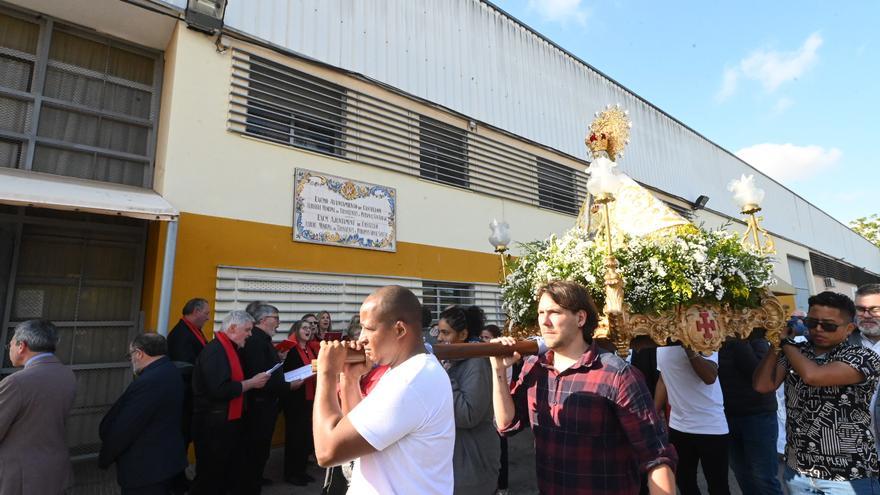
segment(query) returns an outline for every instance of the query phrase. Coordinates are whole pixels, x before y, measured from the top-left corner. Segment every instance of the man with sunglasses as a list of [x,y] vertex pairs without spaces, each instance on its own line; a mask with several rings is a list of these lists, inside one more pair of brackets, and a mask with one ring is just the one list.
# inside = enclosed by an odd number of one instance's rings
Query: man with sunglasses
[[811,493],[835,493],[856,494],[880,492],[878,480],[878,459],[871,422],[870,406],[880,375],[880,356],[869,350],[849,343],[848,338],[854,329],[855,305],[848,296],[831,292],[824,292],[809,298],[809,311],[804,323],[809,332],[807,343],[796,343],[791,339],[783,339],[779,349],[771,349],[756,370],[753,381],[754,389],[761,393],[772,392],[785,380],[787,423],[786,463],[784,481],[792,495]]

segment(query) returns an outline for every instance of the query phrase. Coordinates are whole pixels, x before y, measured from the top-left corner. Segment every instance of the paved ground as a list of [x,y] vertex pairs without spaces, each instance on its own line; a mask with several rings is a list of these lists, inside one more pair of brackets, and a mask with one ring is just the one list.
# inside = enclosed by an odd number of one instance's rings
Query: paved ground
[[[534,466],[533,438],[530,431],[524,431],[510,439],[510,477],[509,482],[511,495],[530,495],[537,494]],[[282,474],[283,448],[275,448],[272,452],[264,474],[274,480],[274,485],[264,488],[263,493],[267,495],[320,495],[325,470],[312,463],[308,472],[318,480],[306,487],[297,487],[284,482]],[[71,493],[78,495],[105,495],[118,494],[119,490],[115,483],[115,470],[104,471],[97,469],[94,462],[87,463],[79,463],[75,466],[77,486]],[[731,472],[729,478],[731,495],[742,495]],[[703,493],[708,493],[704,479],[700,473],[699,483]]]
[[[537,494],[537,489],[535,484],[533,438],[530,432],[525,431],[512,438],[509,444],[510,468],[510,495],[516,495]],[[324,471],[312,463],[308,472],[319,481],[306,487],[298,487],[282,482],[283,449],[273,449],[273,451],[265,472],[266,476],[276,481],[273,485],[264,489],[263,493],[267,495],[316,495],[320,494]]]
[[[533,439],[530,431],[524,431],[511,438],[509,444],[510,472],[509,485],[509,495],[532,495],[538,493],[535,481]],[[276,481],[273,485],[263,490],[265,495],[316,495],[320,494],[323,477],[323,470],[314,465],[310,466],[309,473],[320,481],[305,487],[296,487],[282,481],[282,471],[283,449],[274,449],[265,472],[266,475]],[[732,472],[729,472],[730,495],[742,495]],[[698,479],[702,493],[709,493],[701,472]]]

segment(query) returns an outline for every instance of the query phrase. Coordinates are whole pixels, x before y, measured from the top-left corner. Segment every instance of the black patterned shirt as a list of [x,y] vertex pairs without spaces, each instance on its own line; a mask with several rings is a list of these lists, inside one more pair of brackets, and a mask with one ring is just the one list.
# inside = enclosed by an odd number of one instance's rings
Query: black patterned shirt
[[788,438],[785,450],[787,464],[794,470],[806,476],[820,479],[842,481],[878,476],[878,459],[871,422],[870,403],[880,377],[880,357],[870,350],[844,342],[817,358],[812,342],[805,342],[798,345],[803,355],[821,366],[835,361],[844,362],[862,373],[866,379],[854,385],[817,387],[807,385],[793,369],[785,356],[780,354],[779,363],[788,370],[785,382],[785,400],[787,413],[786,432]]

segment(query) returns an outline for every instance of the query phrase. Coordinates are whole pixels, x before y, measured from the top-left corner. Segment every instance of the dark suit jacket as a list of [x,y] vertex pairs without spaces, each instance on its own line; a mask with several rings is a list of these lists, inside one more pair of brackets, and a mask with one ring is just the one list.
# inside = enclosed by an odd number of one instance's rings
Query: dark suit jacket
[[[247,338],[242,353],[242,366],[245,378],[249,378],[260,372],[265,372],[280,361],[278,353],[273,344],[271,336],[254,326],[251,336]],[[254,407],[256,402],[265,403],[275,403],[277,408],[277,398],[290,388],[283,378],[283,372],[281,367],[272,374],[270,379],[262,389],[254,389],[247,392],[247,401],[250,407]]]
[[164,356],[143,369],[138,377],[131,383],[102,420],[99,431],[102,442],[99,458],[99,467],[106,468],[115,461],[117,465],[117,481],[123,488],[136,488],[167,480],[187,467],[187,462],[183,438],[180,427],[184,392],[184,385],[178,370],[168,358]]
[[184,362],[194,365],[197,357],[204,347],[201,343],[181,319],[170,331],[167,338],[168,352],[168,356],[171,361]]

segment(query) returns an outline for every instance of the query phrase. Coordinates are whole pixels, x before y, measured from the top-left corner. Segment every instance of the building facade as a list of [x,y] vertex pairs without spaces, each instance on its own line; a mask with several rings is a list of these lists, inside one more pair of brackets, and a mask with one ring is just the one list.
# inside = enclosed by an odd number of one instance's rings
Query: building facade
[[[629,109],[635,127],[622,169],[699,224],[745,229],[725,184],[743,173],[754,173],[768,194],[763,214],[777,245],[777,289],[791,309],[804,309],[808,295],[829,288],[851,294],[854,285],[879,280],[879,250],[814,206],[490,4],[476,0],[448,2],[370,1],[230,1],[221,33],[209,34],[187,27],[185,1],[133,0],[0,1],[0,307],[5,342],[17,322],[38,316],[55,320],[63,332],[59,356],[76,370],[80,389],[70,428],[71,455],[85,459],[97,452],[97,423],[128,382],[127,343],[139,331],[167,331],[187,299],[205,296],[214,307],[215,319],[256,299],[278,305],[283,323],[290,324],[305,313],[329,310],[337,329],[356,313],[361,300],[375,287],[395,282],[412,288],[435,313],[452,303],[481,305],[492,322],[503,322],[498,293],[501,263],[487,239],[492,218],[509,222],[514,243],[543,238],[571,228],[584,201],[588,154],[582,142],[593,113],[611,102]],[[295,174],[303,170],[395,190],[394,250],[362,249],[294,240]],[[693,208],[699,194],[711,197],[706,209]]]

